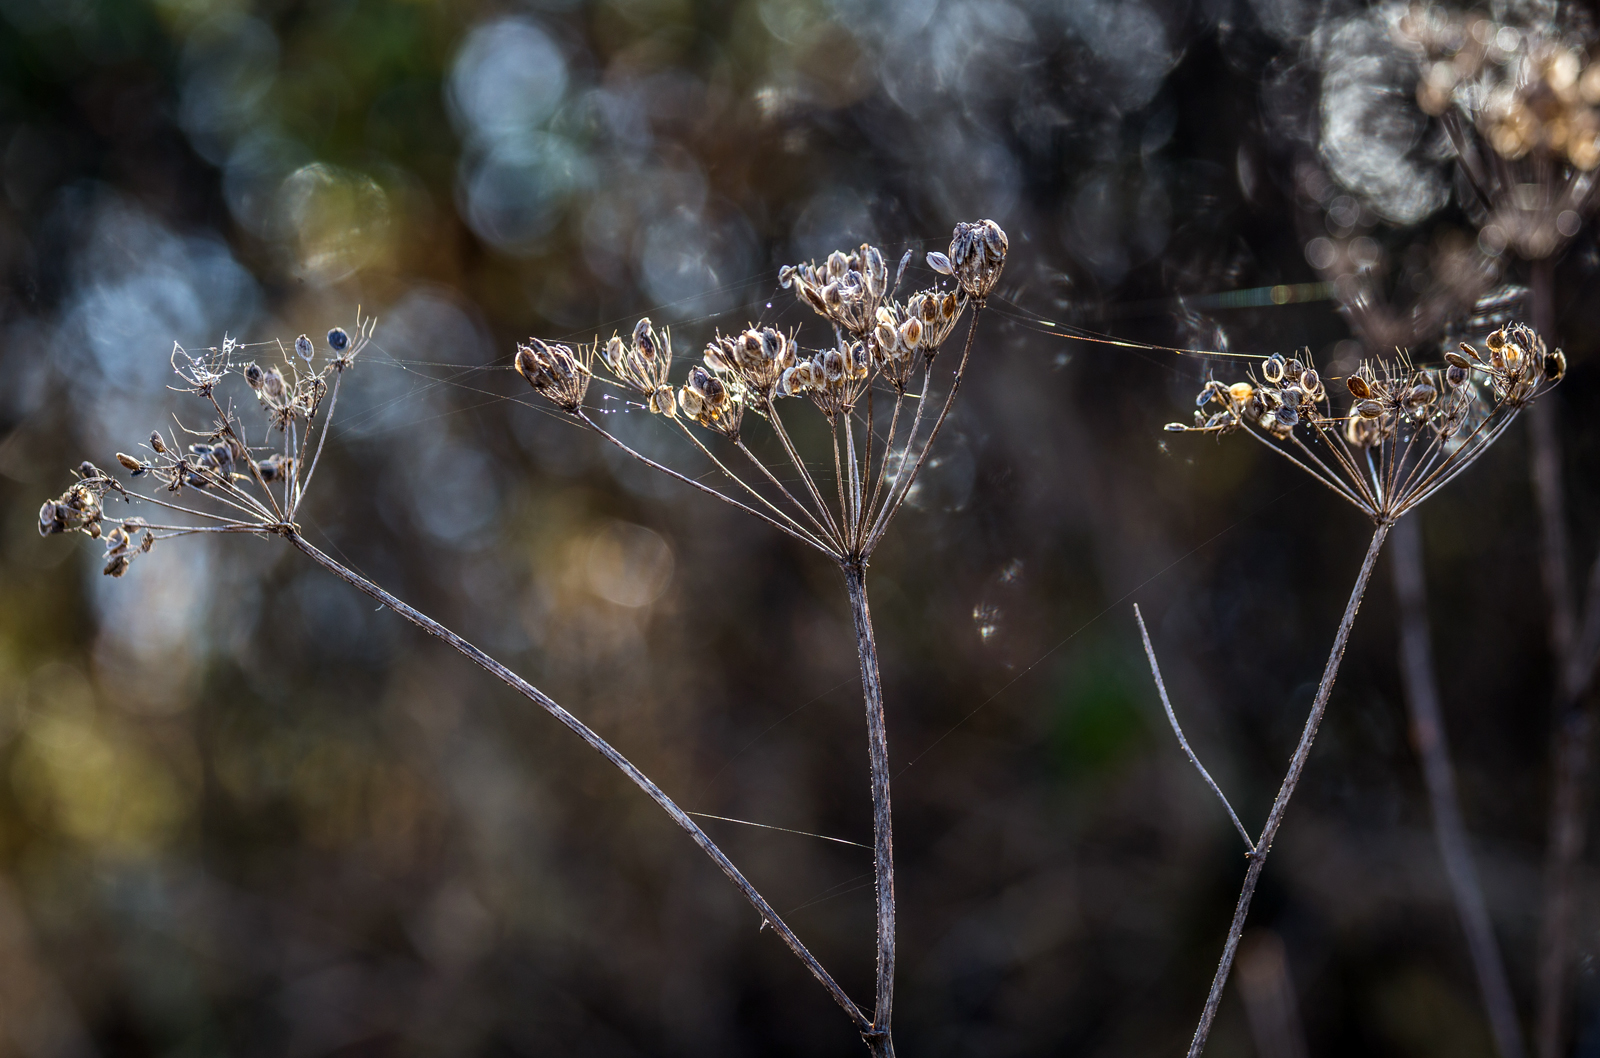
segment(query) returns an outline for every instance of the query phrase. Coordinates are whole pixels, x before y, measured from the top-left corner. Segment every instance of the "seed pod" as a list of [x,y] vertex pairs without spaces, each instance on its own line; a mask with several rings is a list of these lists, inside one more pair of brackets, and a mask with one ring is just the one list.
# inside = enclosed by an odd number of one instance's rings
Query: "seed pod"
[[137,459],[122,452],[118,452],[115,457],[124,468],[137,473],[143,471],[143,464]]
[[1267,382],[1274,384],[1278,383],[1284,378],[1285,370],[1285,360],[1280,354],[1273,354],[1263,363],[1263,376]]
[[1482,358],[1475,348],[1471,345],[1462,341],[1459,345],[1459,349],[1469,357],[1473,363],[1482,363]]
[[342,328],[336,327],[328,331],[326,338],[328,345],[336,352],[342,352],[349,346],[349,334]]
[[1236,403],[1244,403],[1249,401],[1254,393],[1254,388],[1249,382],[1238,382],[1228,387],[1229,398]]
[[255,362],[251,362],[244,368],[244,377],[247,383],[251,388],[259,393],[265,381],[265,374],[262,368]]
[[946,275],[952,275],[954,270],[949,257],[944,253],[935,251],[927,254],[926,259],[928,266],[936,272]]
[[1544,378],[1550,381],[1560,381],[1564,376],[1567,364],[1565,355],[1561,349],[1557,348],[1545,356],[1543,368]]
[[1286,363],[1284,369],[1284,377],[1291,382],[1296,382],[1300,380],[1304,370],[1304,365],[1296,358],[1290,358]]
[[110,559],[103,568],[103,574],[117,579],[127,572],[131,563],[130,557],[126,554],[117,554]]
[[1430,384],[1423,382],[1412,387],[1406,396],[1405,400],[1408,406],[1415,408],[1425,407],[1433,402],[1437,396],[1437,390]]
[[1468,380],[1469,372],[1467,368],[1453,364],[1446,369],[1446,381],[1452,388],[1458,388]]
[[148,553],[153,547],[155,539],[152,533],[147,529],[141,539],[138,550],[142,553]]
[[654,359],[657,351],[657,345],[650,319],[644,316],[637,322],[632,336],[635,349],[648,361]]
[[81,479],[96,479],[106,476],[96,466],[89,461],[86,460],[81,462],[78,468],[78,474]]
[[672,389],[666,385],[662,385],[649,396],[649,410],[656,414],[661,414],[670,418],[675,415],[676,405]]
[[1372,392],[1366,380],[1359,375],[1354,374],[1347,377],[1346,381],[1347,387],[1352,396],[1359,400],[1367,400],[1371,398]]
[[914,348],[921,343],[923,335],[923,327],[921,322],[917,317],[908,318],[900,327],[900,338],[908,348]]
[[1487,347],[1493,352],[1499,352],[1503,350],[1507,343],[1506,331],[1502,328],[1490,333],[1485,339]]
[[309,364],[314,355],[314,348],[312,343],[307,335],[303,334],[295,340],[295,352]]
[[1452,351],[1446,351],[1443,356],[1449,366],[1465,369],[1469,369],[1471,365],[1469,360],[1464,356],[1458,352]]
[[1362,419],[1375,420],[1382,416],[1383,410],[1382,406],[1377,400],[1365,400],[1358,403],[1355,410]]
[[158,454],[162,454],[167,451],[167,447],[159,431],[152,431],[149,441],[151,448]]
[[267,399],[275,401],[281,398],[285,391],[285,385],[283,377],[278,368],[274,366],[264,371],[261,378],[260,391]]
[[1274,413],[1274,418],[1279,426],[1286,429],[1292,428],[1298,424],[1300,417],[1298,412],[1292,404],[1284,403]]
[[39,511],[38,522],[40,536],[48,536],[66,531],[65,519],[56,502],[52,500],[45,500]]

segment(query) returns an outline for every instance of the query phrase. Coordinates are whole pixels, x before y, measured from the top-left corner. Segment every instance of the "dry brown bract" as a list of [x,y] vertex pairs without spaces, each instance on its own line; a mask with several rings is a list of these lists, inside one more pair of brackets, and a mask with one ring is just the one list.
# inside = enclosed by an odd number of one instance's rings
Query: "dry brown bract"
[[1562,377],[1566,366],[1562,350],[1547,351],[1544,341],[1529,327],[1515,323],[1489,335],[1486,355],[1463,342],[1459,352],[1447,352],[1445,368],[1416,368],[1402,352],[1393,360],[1367,361],[1344,382],[1352,400],[1344,413],[1336,415],[1325,384],[1309,361],[1275,355],[1263,362],[1260,377],[1228,384],[1212,379],[1199,392],[1194,425],[1169,424],[1168,431],[1226,434],[1242,430],[1271,447],[1379,522],[1391,522],[1427,498],[1476,460],[1502,434],[1520,410]]

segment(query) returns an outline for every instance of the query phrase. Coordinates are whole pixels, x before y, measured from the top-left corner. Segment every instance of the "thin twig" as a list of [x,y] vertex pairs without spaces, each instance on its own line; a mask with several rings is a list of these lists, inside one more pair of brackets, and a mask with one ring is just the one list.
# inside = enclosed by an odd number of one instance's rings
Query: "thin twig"
[[1217,970],[1188,1054],[1189,1058],[1198,1058],[1207,1042],[1236,953],[1250,905],[1266,860],[1291,798],[1300,780],[1325,711],[1355,618],[1381,549],[1392,523],[1381,520],[1377,525],[1339,626],[1308,718],[1284,779],[1252,855]]
[[1224,806],[1230,818],[1247,847],[1252,854],[1257,850],[1254,842],[1220,787],[1200,761],[1185,737],[1170,701],[1149,635],[1137,602],[1134,611],[1154,680],[1169,722],[1185,755]]
[[548,712],[628,777],[669,815],[715,863],[798,957],[864,1034],[871,1032],[871,1023],[759,892],[700,827],[645,774],[593,730],[531,684],[452,631],[323,553],[291,528],[282,530],[289,542],[328,571],[457,650],[480,667]]
[[1504,962],[1497,942],[1460,809],[1453,766],[1449,756],[1432,657],[1419,524],[1414,518],[1401,520],[1394,529],[1390,557],[1399,612],[1401,669],[1414,741],[1421,763],[1431,805],[1436,841],[1466,938],[1488,1019],[1501,1058],[1522,1058],[1525,1050]]

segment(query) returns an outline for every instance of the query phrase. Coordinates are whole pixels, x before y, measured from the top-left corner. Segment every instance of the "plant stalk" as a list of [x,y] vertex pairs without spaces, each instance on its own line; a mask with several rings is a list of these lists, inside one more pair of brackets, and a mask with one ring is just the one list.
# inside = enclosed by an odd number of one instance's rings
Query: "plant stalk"
[[1197,1058],[1204,1050],[1236,955],[1246,918],[1266,860],[1291,798],[1303,772],[1328,702],[1348,640],[1349,634],[1385,539],[1393,523],[1381,520],[1377,525],[1339,626],[1306,723],[1288,769],[1252,855],[1212,986],[1188,1052],[1188,1058]]
[[1434,668],[1427,608],[1421,533],[1415,518],[1398,522],[1393,533],[1390,560],[1399,611],[1401,670],[1414,741],[1429,795],[1436,840],[1467,942],[1488,1019],[1500,1058],[1523,1058],[1525,1050],[1507,973],[1491,921],[1460,808],[1452,762],[1449,755]]
[[[1575,905],[1576,865],[1582,854],[1587,817],[1584,785],[1588,774],[1594,721],[1584,704],[1585,680],[1573,680],[1576,615],[1570,583],[1570,550],[1566,525],[1557,411],[1554,401],[1547,399],[1529,409],[1530,470],[1541,526],[1540,566],[1550,610],[1549,636],[1557,673],[1552,746],[1553,776],[1542,918],[1537,968],[1535,1047],[1538,1058],[1561,1058]],[[1534,327],[1547,342],[1554,342],[1553,260],[1533,261],[1530,288]]]
[[842,1008],[864,1036],[873,1031],[872,1024],[778,914],[702,829],[669,797],[652,780],[598,734],[548,696],[465,639],[320,551],[290,527],[279,530],[295,547],[336,576],[447,644],[545,710],[621,771],[665,811],[717,865],[759,913],[765,925],[774,930]]
[[866,713],[873,807],[874,857],[877,904],[877,971],[876,1004],[870,1033],[863,1034],[874,1055],[889,1058],[894,1054],[891,1031],[895,961],[896,911],[894,882],[889,759],[879,663],[866,590],[864,563],[854,562],[843,567],[854,620]]

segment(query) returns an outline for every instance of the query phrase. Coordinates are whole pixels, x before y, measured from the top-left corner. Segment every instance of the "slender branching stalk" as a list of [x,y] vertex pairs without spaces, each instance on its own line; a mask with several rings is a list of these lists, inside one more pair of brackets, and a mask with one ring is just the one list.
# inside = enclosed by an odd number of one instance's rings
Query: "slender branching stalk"
[[[1200,1056],[1209,1036],[1259,879],[1320,727],[1354,620],[1385,539],[1397,521],[1470,466],[1509,426],[1519,412],[1564,375],[1566,361],[1560,350],[1549,351],[1534,330],[1518,323],[1489,335],[1487,355],[1466,344],[1447,354],[1444,370],[1417,368],[1403,354],[1397,362],[1368,361],[1345,380],[1352,401],[1346,412],[1336,415],[1322,379],[1311,363],[1275,355],[1264,362],[1261,377],[1228,385],[1210,379],[1199,393],[1197,412],[1194,425],[1171,424],[1168,430],[1223,435],[1243,431],[1299,467],[1366,514],[1376,526],[1341,620],[1306,723],[1264,827],[1248,852],[1249,863],[1219,964],[1189,1050],[1190,1058]],[[1199,766],[1179,731],[1187,755]]]
[[[898,301],[881,251],[871,246],[781,270],[781,281],[831,326],[833,345],[807,351],[794,333],[753,326],[734,336],[716,337],[674,390],[671,335],[642,318],[626,340],[619,335],[576,348],[535,338],[519,346],[515,367],[536,391],[582,426],[657,470],[750,514],[835,561],[843,571],[856,637],[866,715],[873,813],[877,959],[875,1003],[870,1023],[857,1026],[873,1055],[891,1056],[896,949],[893,838],[888,741],[879,660],[868,600],[866,574],[873,552],[913,488],[955,400],[970,361],[979,313],[1003,269],[1009,243],[1003,231],[990,220],[957,225],[948,253],[928,254],[928,265],[947,279]],[[599,370],[634,397],[639,407],[688,435],[697,451],[735,490],[728,492],[655,461],[612,434],[586,406],[587,390]],[[925,411],[934,398],[938,352],[968,307],[971,311],[966,340],[931,428],[920,436]],[[825,418],[828,441],[820,453],[803,453],[785,421],[785,409],[808,404]],[[750,427],[763,422],[801,486],[792,489],[747,441]],[[713,448],[730,445],[758,474],[745,479]],[[906,402],[916,402],[908,433],[899,435]],[[818,467],[831,467],[831,482],[819,479]]]
[[1459,804],[1454,771],[1448,750],[1434,669],[1427,611],[1421,535],[1416,518],[1398,521],[1393,531],[1390,559],[1398,607],[1400,634],[1400,664],[1414,744],[1422,765],[1440,855],[1461,921],[1498,1054],[1503,1058],[1522,1058],[1525,1050],[1508,976],[1490,917]]

